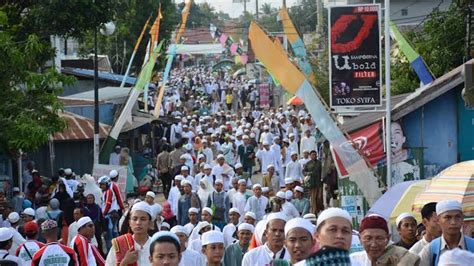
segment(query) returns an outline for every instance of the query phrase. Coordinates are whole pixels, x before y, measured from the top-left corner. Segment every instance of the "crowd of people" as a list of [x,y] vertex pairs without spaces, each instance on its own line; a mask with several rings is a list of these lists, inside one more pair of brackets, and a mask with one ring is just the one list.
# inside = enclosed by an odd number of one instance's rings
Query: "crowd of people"
[[[161,112],[176,120],[162,135],[154,150],[157,155],[154,164],[158,176],[150,178],[146,189],[138,191],[140,184],[132,173],[122,178],[116,170],[100,177],[76,177],[71,168],[62,169],[52,178],[42,178],[32,163],[28,165],[23,191],[14,187],[11,201],[1,210],[0,231],[0,265],[219,265],[229,266],[284,265],[469,265],[474,258],[474,240],[462,233],[463,217],[461,203],[450,200],[426,204],[421,211],[422,223],[418,224],[413,214],[405,213],[398,216],[394,229],[382,216],[371,214],[356,222],[346,210],[336,207],[338,194],[337,173],[328,142],[322,136],[309,113],[295,107],[262,109],[258,107],[259,94],[256,84],[239,77],[232,77],[224,72],[213,74],[210,68],[200,66],[173,70]],[[110,164],[132,167],[129,151],[119,146],[110,156]],[[143,196],[132,198],[123,193],[118,181],[126,178],[126,192],[143,192]],[[158,196],[153,184],[160,184],[164,197]]]

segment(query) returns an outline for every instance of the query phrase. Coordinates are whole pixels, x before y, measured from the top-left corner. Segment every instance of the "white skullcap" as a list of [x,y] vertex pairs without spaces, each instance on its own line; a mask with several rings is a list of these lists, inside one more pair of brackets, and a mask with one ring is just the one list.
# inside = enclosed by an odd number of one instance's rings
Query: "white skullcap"
[[252,234],[254,233],[254,229],[255,229],[253,225],[246,223],[241,223],[238,227],[238,231],[242,231],[246,230],[251,232]]
[[251,211],[247,212],[246,212],[244,216],[245,218],[245,216],[253,218],[255,221],[256,219],[256,214],[253,212],[249,212]]
[[262,189],[262,193],[266,193],[269,192],[269,188],[267,187],[263,187]]
[[201,238],[202,238],[201,243],[202,241],[202,246],[205,246],[209,244],[220,243],[224,244],[224,238],[223,233],[220,232],[215,230],[213,230],[204,233]]
[[216,179],[215,182],[215,184],[222,184],[223,186],[223,180],[221,179]]
[[284,227],[285,232],[285,236],[287,236],[290,230],[294,229],[295,228],[300,228],[304,229],[310,233],[310,235],[313,235],[315,233],[316,229],[316,228],[309,220],[302,218],[298,217],[290,220],[285,224],[285,229]]
[[267,167],[267,170],[271,169],[269,168],[274,168],[274,165],[273,164],[269,164]]
[[244,179],[239,179],[238,182],[238,184],[245,184],[248,182]]
[[166,222],[162,222],[160,228],[164,228],[163,227],[170,229],[171,228],[170,224],[169,224]]
[[238,209],[234,207],[229,210],[229,214],[233,213],[237,213],[237,214],[241,215],[239,209]]
[[340,208],[331,207],[327,209],[326,209],[320,213],[320,214],[317,219],[317,224],[316,228],[317,228],[326,220],[330,218],[336,217],[340,217],[347,220],[351,225],[352,223],[352,218],[348,212],[347,211]]
[[18,213],[16,212],[11,212],[8,216],[8,221],[11,223],[17,223],[20,219],[20,217]]
[[187,237],[189,234],[189,233],[187,229],[186,228],[186,227],[179,225],[177,225],[172,228],[171,228],[170,232],[175,233],[173,234],[181,233],[185,234]]
[[71,175],[72,173],[72,172],[71,168],[67,168],[64,170],[64,174],[67,175]]
[[268,214],[268,216],[266,218],[267,223],[273,220],[278,220],[276,219],[282,220],[286,222],[287,222],[288,218],[283,212],[275,212]]
[[293,196],[293,192],[290,190],[289,190],[285,192],[285,196],[287,200],[291,200]]
[[244,166],[240,163],[236,163],[238,164],[235,164],[235,169],[241,168]]
[[146,194],[146,196],[154,198],[156,197],[155,193],[152,191],[148,191]]
[[291,156],[296,155],[298,155],[298,152],[297,151],[293,151],[292,153],[291,151]]
[[109,176],[112,178],[114,178],[118,176],[118,174],[117,170],[113,169],[115,170],[111,170],[109,173]]
[[304,148],[303,153],[309,153],[309,150],[305,149]]
[[262,144],[265,146],[266,145],[270,145],[270,144],[266,139],[265,142],[264,140]]
[[401,214],[396,218],[396,226],[398,227],[401,221],[406,218],[410,217],[416,220],[412,214],[406,212]]
[[24,214],[31,216],[35,216],[35,210],[31,208],[27,208],[23,211],[23,215]]
[[309,214],[305,214],[303,217],[304,219],[308,219],[307,220],[316,222],[317,220],[317,219],[316,215],[312,213],[307,213]]
[[262,188],[260,184],[254,184],[252,187],[253,188],[251,189]]
[[206,207],[202,209],[202,212],[206,212],[210,214],[212,217],[213,213],[213,210],[211,208],[207,207]]
[[183,181],[182,179],[181,185],[183,186],[188,185],[192,187],[192,186],[191,182],[185,179]]
[[11,191],[16,192],[20,192],[20,191],[19,187],[13,187],[13,190]]
[[174,178],[175,181],[182,181],[183,180],[183,176],[181,175],[176,175]]
[[212,168],[209,164],[205,164],[204,167],[204,169],[212,169]]
[[189,171],[188,166],[184,165],[181,167],[181,171],[188,171],[188,169]]
[[442,266],[453,265],[472,265],[474,259],[474,255],[473,253],[466,250],[462,250],[458,248],[454,248],[456,249],[449,250],[445,252],[440,256],[439,260],[438,265]]
[[93,223],[93,222],[90,217],[86,216],[82,217],[77,221],[77,230],[78,232],[80,228],[89,223]]
[[217,159],[225,159],[224,155],[223,154],[219,154],[217,157]]
[[175,240],[177,244],[180,244],[180,241],[176,234],[172,232],[168,231],[158,231],[160,232],[156,232],[150,239],[150,243],[152,243],[164,237],[170,237]]
[[266,130],[270,129],[268,125],[264,125],[263,128],[265,130]]
[[197,208],[193,207],[192,207],[188,209],[188,213],[195,213],[195,214],[199,213],[199,210]]
[[147,203],[142,201],[133,205],[131,210],[130,213],[132,213],[135,211],[142,211],[148,213],[152,219],[153,221],[155,218],[153,212],[151,209],[150,205]]
[[185,145],[185,149],[189,151],[190,149],[191,151],[193,147],[192,144],[189,143]]
[[292,133],[290,133],[289,136],[290,138],[296,136]]
[[187,158],[186,154],[182,154],[180,157],[180,159],[186,160]]
[[294,182],[293,178],[289,177],[287,178],[285,178],[284,181],[285,184],[290,184]]
[[295,191],[300,191],[298,192],[304,193],[304,188],[300,186],[296,186],[295,189]]
[[276,193],[276,197],[283,199],[286,199],[286,195],[285,192],[281,191],[279,191]]
[[250,138],[249,137],[248,135],[243,135],[243,139],[245,140]]
[[198,156],[198,160],[206,157],[205,156],[204,154],[203,154],[199,154]]
[[436,204],[436,214],[439,215],[445,212],[450,211],[461,211],[462,213],[462,208],[461,203],[455,200],[443,200],[445,201],[441,201]]
[[13,234],[12,230],[11,230],[8,228],[2,227],[4,228],[0,228],[0,242],[3,242],[9,240],[13,238]]

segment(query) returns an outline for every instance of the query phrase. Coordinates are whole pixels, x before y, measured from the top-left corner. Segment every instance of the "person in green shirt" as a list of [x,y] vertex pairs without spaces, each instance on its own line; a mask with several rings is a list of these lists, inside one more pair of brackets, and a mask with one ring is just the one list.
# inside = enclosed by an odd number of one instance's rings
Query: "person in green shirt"
[[308,213],[309,213],[309,209],[310,205],[309,200],[303,197],[304,190],[303,187],[299,186],[296,186],[294,190],[293,198],[291,202],[296,208],[300,214],[302,216],[303,216]]
[[246,223],[241,223],[238,227],[237,235],[239,240],[226,248],[224,258],[224,266],[242,266],[242,260],[244,255],[247,251],[249,246],[250,240],[254,231],[254,226],[250,224]]

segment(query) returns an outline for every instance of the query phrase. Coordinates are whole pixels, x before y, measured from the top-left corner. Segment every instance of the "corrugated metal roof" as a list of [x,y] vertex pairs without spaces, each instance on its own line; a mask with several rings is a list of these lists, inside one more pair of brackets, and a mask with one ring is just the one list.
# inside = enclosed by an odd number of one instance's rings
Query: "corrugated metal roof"
[[[67,128],[62,131],[53,135],[53,141],[84,140],[93,139],[94,135],[94,121],[90,119],[86,118],[70,112],[64,111],[65,112],[60,112],[60,116],[65,119],[67,124]],[[99,126],[100,138],[106,138],[111,127],[107,125],[101,123]]]
[[[72,106],[89,106],[94,105],[94,100],[86,99],[72,99],[68,97],[58,97],[58,98],[64,105],[65,106],[69,107]],[[103,101],[99,101],[99,103],[103,103]]]
[[[99,89],[99,101],[103,101],[117,103],[123,103],[127,99],[131,89],[131,87],[119,88],[121,87],[113,87],[109,86],[105,87]],[[64,97],[70,100],[94,100],[94,90],[87,91],[71,95]]]

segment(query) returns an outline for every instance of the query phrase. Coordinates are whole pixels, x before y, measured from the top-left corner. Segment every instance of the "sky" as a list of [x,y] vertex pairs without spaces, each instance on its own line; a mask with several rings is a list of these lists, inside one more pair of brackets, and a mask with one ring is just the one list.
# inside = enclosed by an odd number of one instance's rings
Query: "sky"
[[[243,3],[233,3],[233,0],[194,0],[195,3],[202,3],[207,2],[218,11],[222,11],[228,14],[232,17],[236,17],[240,16],[243,12],[244,8],[243,7]],[[275,8],[279,8],[282,4],[283,0],[258,0],[259,6],[263,5],[265,3],[269,3]],[[247,0],[247,11],[251,13],[255,14],[255,10],[256,0]],[[299,0],[285,0],[288,7],[295,5]],[[180,2],[180,0],[176,0],[176,2]]]

